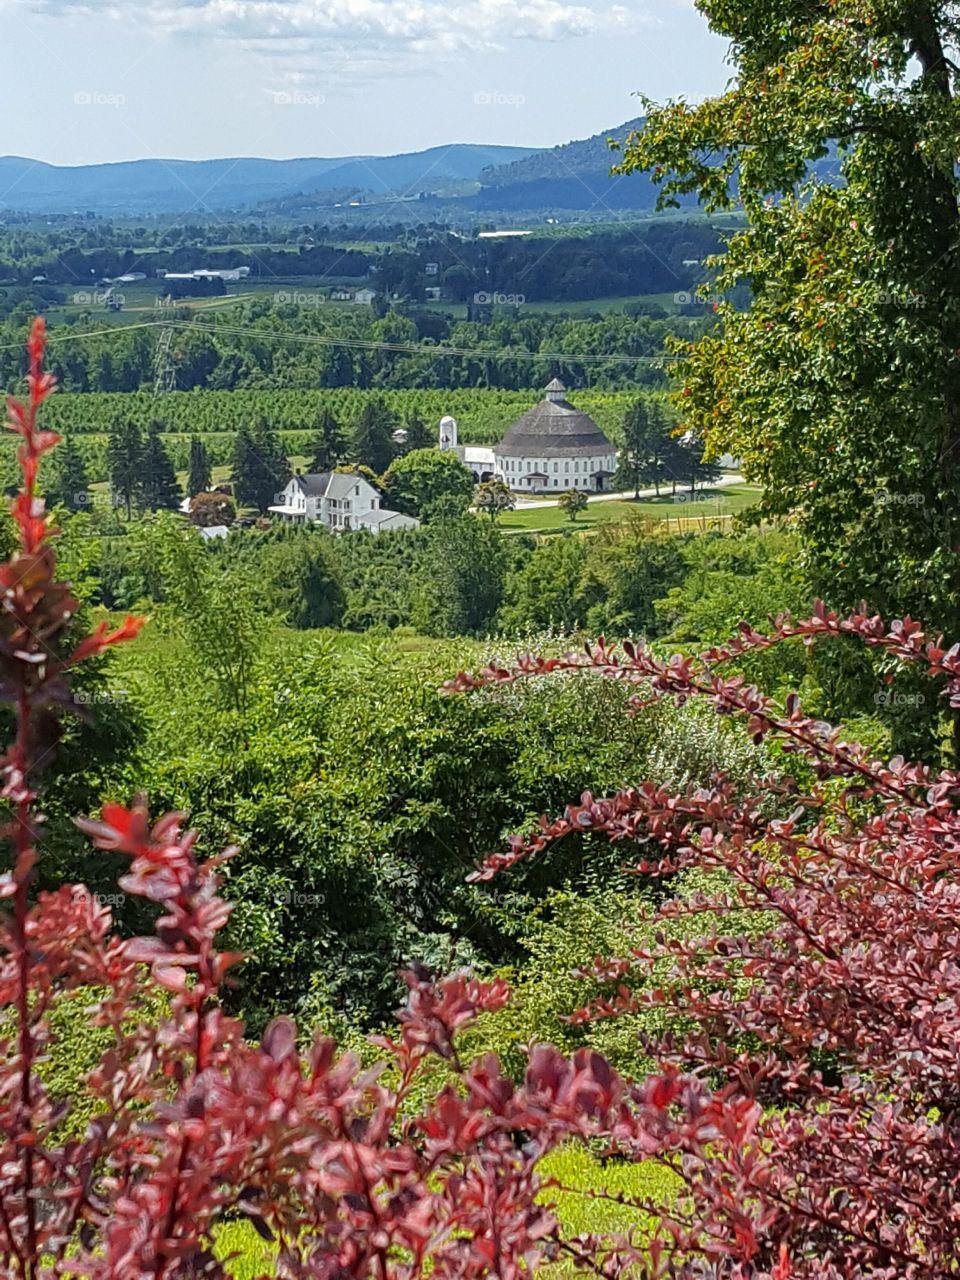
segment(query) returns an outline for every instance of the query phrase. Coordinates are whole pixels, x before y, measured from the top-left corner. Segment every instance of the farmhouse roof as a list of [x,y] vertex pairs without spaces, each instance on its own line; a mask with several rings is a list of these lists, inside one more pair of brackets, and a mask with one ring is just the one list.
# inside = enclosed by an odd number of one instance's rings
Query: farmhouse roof
[[328,471],[323,473],[301,474],[293,477],[306,495],[310,497],[343,498],[349,496],[356,485],[362,483],[369,488],[373,488],[367,479],[358,472],[348,472]]

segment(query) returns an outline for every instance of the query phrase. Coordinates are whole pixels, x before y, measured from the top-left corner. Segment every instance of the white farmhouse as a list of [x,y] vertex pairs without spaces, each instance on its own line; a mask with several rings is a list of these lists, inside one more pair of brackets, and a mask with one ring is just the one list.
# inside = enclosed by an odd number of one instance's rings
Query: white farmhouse
[[333,532],[362,529],[366,528],[375,533],[385,530],[416,528],[420,523],[415,518],[381,507],[381,494],[358,472],[332,472],[293,476],[280,496],[278,504],[269,507],[269,511],[285,520],[297,523],[320,523]]

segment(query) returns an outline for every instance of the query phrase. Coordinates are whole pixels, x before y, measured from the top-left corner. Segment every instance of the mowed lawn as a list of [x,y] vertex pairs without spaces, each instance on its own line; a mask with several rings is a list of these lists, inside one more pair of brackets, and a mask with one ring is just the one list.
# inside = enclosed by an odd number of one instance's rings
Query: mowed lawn
[[705,489],[694,498],[688,493],[639,500],[591,500],[574,522],[557,506],[518,509],[504,514],[499,521],[499,527],[505,532],[553,533],[568,530],[585,530],[607,523],[621,523],[639,516],[652,520],[676,523],[678,529],[685,527],[685,522],[729,516],[757,503],[760,491],[751,485],[734,485],[721,489]]

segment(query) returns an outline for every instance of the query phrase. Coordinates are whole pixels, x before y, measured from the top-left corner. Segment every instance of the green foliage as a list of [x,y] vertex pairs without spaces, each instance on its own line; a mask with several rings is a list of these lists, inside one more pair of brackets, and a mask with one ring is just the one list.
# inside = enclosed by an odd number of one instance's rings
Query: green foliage
[[426,537],[415,590],[412,621],[425,635],[481,635],[490,630],[502,602],[507,570],[508,554],[501,537],[494,528],[472,515],[468,514],[452,520],[443,520],[430,527]]
[[345,599],[338,575],[333,537],[322,528],[303,528],[296,526],[281,526],[244,548],[244,560],[249,566],[249,578],[262,584],[262,604],[267,611],[283,616],[289,625],[298,629],[339,627],[344,619]]
[[503,512],[514,509],[516,505],[516,500],[508,485],[502,479],[493,479],[477,485],[474,496],[474,504],[477,510],[488,515],[494,524]]
[[140,491],[144,507],[149,510],[172,510],[178,507],[182,497],[173,466],[164,446],[160,433],[160,424],[155,420],[149,424],[141,462]]
[[[791,517],[801,532],[804,566],[815,591],[842,610],[863,600],[886,617],[912,615],[949,635],[960,631],[960,255],[960,212],[954,142],[958,128],[957,68],[947,55],[957,32],[955,6],[839,0],[824,11],[793,1],[776,8],[764,0],[704,0],[702,12],[733,49],[734,77],[725,93],[694,106],[677,100],[649,110],[645,128],[625,148],[624,171],[653,169],[669,202],[678,192],[694,192],[711,208],[742,202],[749,220],[716,262],[719,327],[694,346],[678,343],[677,397],[686,421],[715,456],[727,450],[743,460],[746,475],[765,487],[760,516]],[[927,742],[913,741],[931,759],[940,755],[940,709],[926,708]],[[747,283],[753,295],[749,311],[736,308],[729,294]],[[960,719],[954,716],[953,756],[960,745]]]
[[131,517],[133,506],[140,501],[142,491],[143,435],[138,425],[129,419],[118,423],[110,432],[107,449],[107,461],[111,490],[115,501],[125,506],[128,519]]
[[211,683],[219,705],[242,715],[252,694],[253,672],[262,641],[262,616],[252,596],[256,586],[236,566],[223,567],[214,553],[206,548],[196,531],[169,520],[158,522],[154,546],[158,551],[163,593],[176,610],[176,624],[184,636],[192,681]]
[[83,452],[72,438],[66,437],[56,451],[51,465],[46,497],[49,507],[59,504],[74,512],[82,510],[92,504],[87,472]]
[[316,424],[314,437],[309,449],[310,459],[309,474],[320,474],[332,470],[345,460],[348,449],[348,442],[337,419],[331,409],[325,406],[321,410]]
[[[150,725],[135,771],[157,806],[187,810],[207,849],[235,843],[240,852],[224,866],[235,906],[230,943],[249,956],[235,999],[258,1027],[281,1004],[331,1011],[358,1024],[380,1024],[398,1001],[397,971],[414,959],[434,967],[522,965],[526,951],[524,922],[537,903],[566,883],[574,890],[632,892],[633,880],[618,873],[628,851],[603,845],[584,857],[584,840],[572,840],[545,860],[519,866],[502,892],[466,883],[467,873],[511,831],[528,828],[541,813],[558,812],[577,790],[608,791],[637,775],[666,730],[658,717],[625,715],[629,689],[616,683],[560,678],[500,689],[469,699],[442,697],[442,678],[484,656],[497,657],[497,647],[352,640],[261,625],[262,647],[251,654],[242,715],[223,695],[222,661],[196,605],[185,600],[171,616],[159,605],[145,647],[123,653],[123,677]],[[673,743],[670,756],[703,782],[716,760],[737,759],[715,739],[692,737],[686,753]],[[222,604],[208,616],[218,645],[217,622],[226,631]],[[752,747],[738,766],[742,774],[757,758]],[[228,592],[233,571],[222,569],[217,579]],[[215,566],[222,553],[199,550]]]
[[472,475],[455,454],[435,448],[411,450],[392,462],[383,477],[385,506],[428,521],[439,504],[447,517],[465,512],[470,503],[474,488]]
[[398,427],[386,401],[381,396],[375,396],[366,402],[354,429],[351,451],[352,455],[351,461],[368,467],[377,475],[384,473],[390,465],[395,451],[392,435]]
[[270,505],[276,503],[290,476],[289,464],[278,434],[265,417],[261,417],[252,431],[241,426],[234,441],[231,468],[231,480],[238,503],[265,512]]
[[560,494],[558,501],[559,507],[571,522],[575,522],[579,514],[587,508],[588,500],[586,493],[575,489],[569,489]]
[[434,435],[426,425],[419,412],[415,409],[405,418],[404,427],[406,437],[403,447],[407,453],[422,449],[432,448],[436,443]]
[[188,496],[193,497],[199,494],[208,492],[212,486],[212,475],[209,455],[206,447],[201,439],[194,437],[190,442],[187,487]]
[[589,556],[580,585],[581,594],[588,605],[583,620],[588,632],[609,636],[640,635],[651,637],[659,633],[655,602],[683,580],[684,566],[680,539],[658,530],[642,519],[636,519],[614,529],[600,526],[592,537]]
[[[87,1079],[115,1043],[115,1037],[110,1027],[96,1024],[91,1018],[91,1012],[107,994],[99,988],[77,987],[54,1002],[51,1014],[52,1040],[49,1051],[38,1067],[38,1075],[53,1099],[62,1100],[68,1109],[58,1131],[62,1138],[83,1138],[91,1119],[96,1113],[93,1099],[85,1087]],[[142,1021],[158,1022],[165,1016],[168,1001],[153,993],[144,992],[140,1003],[123,1030],[131,1034]]]
[[580,588],[589,556],[589,548],[585,539],[571,535],[561,535],[547,539],[536,545],[507,580],[504,603],[499,614],[499,627],[506,632],[538,631],[555,626],[568,631],[575,630],[585,616],[587,602]]
[[623,419],[624,452],[620,462],[620,480],[638,493],[641,486],[654,485],[659,495],[661,482],[669,478],[676,448],[671,425],[659,401],[651,398],[637,398],[630,405]]

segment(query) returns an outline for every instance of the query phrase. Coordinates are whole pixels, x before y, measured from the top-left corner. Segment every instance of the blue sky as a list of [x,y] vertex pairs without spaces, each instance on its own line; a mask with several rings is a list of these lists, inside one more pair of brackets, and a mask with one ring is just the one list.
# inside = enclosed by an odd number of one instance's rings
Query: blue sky
[[0,0],[2,152],[68,165],[154,156],[179,157],[387,154],[457,141],[548,146],[603,130],[640,113],[635,91],[656,99],[681,95],[696,99],[721,90],[729,74],[723,43],[712,36],[689,0],[355,0]]

